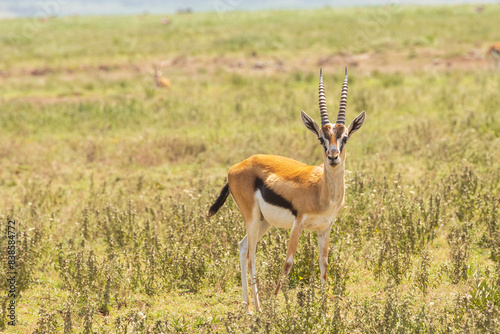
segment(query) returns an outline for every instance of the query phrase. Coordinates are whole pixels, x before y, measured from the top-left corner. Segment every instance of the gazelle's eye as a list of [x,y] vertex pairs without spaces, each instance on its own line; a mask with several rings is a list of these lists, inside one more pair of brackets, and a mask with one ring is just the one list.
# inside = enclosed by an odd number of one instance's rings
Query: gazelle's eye
[[324,145],[325,142],[323,138],[319,138],[319,140],[322,146],[323,145]]
[[342,141],[344,142],[342,143],[347,143],[348,139],[348,137],[343,137]]

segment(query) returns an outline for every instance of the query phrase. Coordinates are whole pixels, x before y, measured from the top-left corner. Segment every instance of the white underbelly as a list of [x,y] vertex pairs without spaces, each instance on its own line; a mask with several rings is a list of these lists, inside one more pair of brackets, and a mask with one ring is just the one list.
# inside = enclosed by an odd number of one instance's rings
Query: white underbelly
[[257,197],[262,215],[267,222],[274,226],[282,228],[287,228],[291,229],[294,223],[295,217],[290,210],[277,206],[267,203],[262,197],[259,191],[257,193]]
[[[259,204],[260,210],[264,219],[272,226],[291,229],[296,218],[289,209],[270,204],[262,198],[260,191],[256,191],[256,198]],[[309,214],[303,216],[304,222],[304,230],[321,231],[329,227],[335,218],[337,212],[330,212],[323,215],[313,215]]]

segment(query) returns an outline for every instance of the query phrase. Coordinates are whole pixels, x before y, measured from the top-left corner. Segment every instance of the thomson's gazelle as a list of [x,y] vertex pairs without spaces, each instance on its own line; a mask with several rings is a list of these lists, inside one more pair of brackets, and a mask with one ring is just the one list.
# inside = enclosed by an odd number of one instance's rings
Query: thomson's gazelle
[[500,63],[500,42],[497,42],[490,46],[490,47],[487,52],[487,58],[489,58],[493,59],[494,64],[495,68],[498,68],[498,64]]
[[[209,211],[209,216],[214,215],[224,203],[230,192],[243,216],[247,234],[239,244],[242,285],[243,291],[243,301],[248,309],[247,261],[250,260],[248,268],[251,272],[251,282],[256,311],[260,309],[256,280],[256,246],[259,239],[273,226],[292,229],[282,276],[288,275],[293,263],[300,235],[303,229],[318,231],[319,259],[322,283],[326,282],[329,235],[334,220],[344,205],[344,177],[347,141],[365,122],[365,111],[356,117],[348,127],[345,126],[345,117],[347,97],[347,68],[341,94],[340,106],[336,122],[331,124],[327,113],[322,74],[320,70],[319,97],[319,105],[321,117],[321,127],[302,110],[301,117],[305,126],[316,135],[323,150],[324,164],[317,166],[310,166],[288,158],[271,155],[255,155],[233,166],[228,173],[228,182],[223,188],[218,198]],[[279,291],[281,284],[280,277],[275,293]]]

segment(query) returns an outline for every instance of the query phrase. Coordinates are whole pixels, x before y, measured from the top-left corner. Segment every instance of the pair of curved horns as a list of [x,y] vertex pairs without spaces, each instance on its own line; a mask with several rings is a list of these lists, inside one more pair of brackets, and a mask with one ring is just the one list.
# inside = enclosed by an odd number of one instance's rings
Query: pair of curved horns
[[[345,124],[345,116],[347,101],[348,81],[347,68],[345,68],[345,76],[342,88],[339,110],[336,123],[339,124]],[[320,69],[319,95],[319,105],[321,117],[321,125],[323,126],[330,123],[329,118],[327,112],[325,94],[324,86],[323,84],[322,69]]]

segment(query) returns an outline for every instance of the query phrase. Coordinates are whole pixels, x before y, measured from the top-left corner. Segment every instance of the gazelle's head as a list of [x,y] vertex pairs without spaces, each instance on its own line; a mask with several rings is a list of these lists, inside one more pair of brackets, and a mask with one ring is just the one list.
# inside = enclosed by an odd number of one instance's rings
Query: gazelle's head
[[346,128],[345,123],[345,116],[347,101],[347,88],[348,84],[347,67],[345,73],[345,78],[343,83],[339,110],[336,122],[331,124],[327,112],[324,87],[323,85],[322,70],[320,70],[319,95],[319,105],[321,117],[321,127],[317,125],[313,119],[303,111],[301,111],[301,117],[304,124],[309,130],[315,134],[319,140],[324,152],[325,163],[325,167],[328,165],[332,167],[339,166],[345,159],[346,145],[352,134],[358,130],[364,123],[366,114],[364,110],[354,119],[350,125]]

